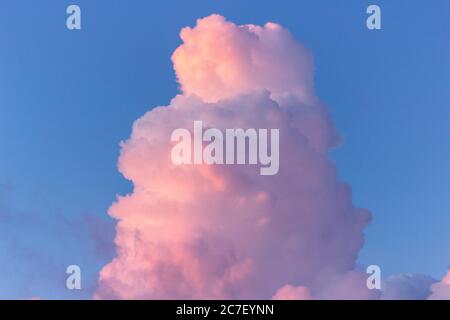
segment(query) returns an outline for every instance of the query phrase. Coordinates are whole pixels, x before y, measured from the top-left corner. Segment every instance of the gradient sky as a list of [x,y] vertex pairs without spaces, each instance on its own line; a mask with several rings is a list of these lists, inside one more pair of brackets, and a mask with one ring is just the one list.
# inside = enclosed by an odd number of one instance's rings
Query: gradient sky
[[[277,22],[285,27],[314,54],[316,66],[316,89],[320,98],[330,106],[338,130],[342,136],[342,145],[332,153],[342,178],[352,185],[355,205],[370,209],[374,219],[366,230],[366,243],[358,258],[361,265],[379,264],[384,276],[407,272],[428,274],[438,279],[444,275],[449,265],[450,233],[450,173],[448,166],[450,159],[450,4],[447,0],[418,1],[326,1],[236,1],[214,0],[190,1],[115,1],[3,0],[0,5],[0,210],[11,214],[0,227],[0,298],[27,298],[32,296],[78,298],[90,297],[95,287],[99,269],[111,259],[114,250],[103,250],[99,256],[91,245],[112,248],[114,222],[107,215],[107,210],[117,194],[126,194],[132,188],[116,169],[120,141],[129,137],[132,123],[153,106],[164,105],[178,92],[170,56],[180,43],[179,30],[212,13],[218,13],[239,24]],[[69,292],[64,288],[65,266],[78,263],[83,269],[85,291]],[[382,7],[382,31],[369,31],[365,26],[367,6],[374,2]],[[82,12],[82,31],[67,31],[65,8],[72,3],[80,5]],[[80,233],[76,226],[90,223],[95,226]]]

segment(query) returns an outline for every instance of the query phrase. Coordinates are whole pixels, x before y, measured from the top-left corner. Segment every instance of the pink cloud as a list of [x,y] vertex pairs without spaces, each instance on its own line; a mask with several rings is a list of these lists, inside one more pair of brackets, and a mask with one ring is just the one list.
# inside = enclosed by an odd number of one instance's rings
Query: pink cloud
[[309,289],[301,286],[297,287],[292,286],[290,285],[286,285],[278,290],[272,299],[275,300],[311,300],[312,298]]
[[305,99],[311,99],[313,86],[313,63],[312,55],[299,43],[295,41],[289,32],[276,23],[268,23],[262,27],[254,25],[245,25],[239,26],[227,21],[221,15],[212,15],[204,19],[199,19],[195,28],[185,27],[180,34],[183,44],[177,48],[172,57],[178,80],[184,93],[197,95],[207,102],[212,102],[254,90],[267,89],[274,95],[296,95]]
[[[115,240],[117,257],[101,270],[96,298],[137,299],[267,299],[275,297],[351,298],[370,298],[374,294],[366,289],[366,276],[355,270],[355,260],[364,240],[363,231],[371,218],[369,212],[353,206],[350,186],[339,181],[336,169],[327,153],[339,141],[326,106],[322,104],[313,91],[314,66],[311,54],[280,25],[269,23],[262,27],[252,25],[238,26],[216,14],[197,21],[196,27],[182,29],[181,36],[183,43],[173,54],[174,66],[182,91],[169,105],[152,109],[134,123],[131,137],[122,144],[118,170],[135,185],[132,194],[119,197],[108,213],[118,220]],[[192,128],[193,120],[202,120],[205,126],[217,128],[280,128],[280,170],[276,176],[261,176],[256,166],[185,165],[177,166],[171,163],[171,132],[177,128]]]
[[432,293],[428,299],[433,300],[450,300],[450,268],[448,272],[446,275],[442,280],[441,282],[436,283],[431,286],[431,289]]

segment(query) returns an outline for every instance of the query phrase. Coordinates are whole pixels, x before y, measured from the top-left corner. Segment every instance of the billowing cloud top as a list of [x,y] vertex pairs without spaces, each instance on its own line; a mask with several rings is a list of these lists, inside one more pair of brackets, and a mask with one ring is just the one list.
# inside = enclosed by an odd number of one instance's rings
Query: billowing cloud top
[[[197,21],[196,27],[182,29],[181,36],[183,42],[173,55],[174,66],[182,91],[168,106],[154,108],[135,122],[131,138],[123,143],[118,169],[134,184],[133,194],[119,197],[110,209],[110,214],[118,220],[116,237],[117,257],[102,270],[96,298],[220,299],[239,298],[265,299],[336,298],[369,298],[375,293],[366,289],[366,277],[355,269],[355,260],[364,240],[363,231],[370,218],[368,211],[353,207],[350,186],[339,181],[335,167],[328,158],[328,150],[336,144],[337,136],[326,107],[315,96],[313,89],[313,61],[310,53],[279,25],[270,22],[263,27],[251,25],[237,26],[216,14]],[[280,170],[276,176],[261,176],[255,166],[223,165],[174,165],[170,159],[172,131],[177,128],[192,128],[193,120],[201,120],[207,128],[280,128]]]
[[311,54],[300,44],[293,39],[290,33],[279,25],[274,23],[268,23],[263,27],[252,25],[239,26],[227,21],[221,15],[212,15],[206,18],[198,20],[195,28],[186,27],[181,32],[182,45],[177,48],[172,58],[177,76],[182,89],[185,94],[195,94],[207,102],[214,102],[253,90],[268,90],[274,95],[296,95],[305,99],[311,98],[313,85],[313,66]]

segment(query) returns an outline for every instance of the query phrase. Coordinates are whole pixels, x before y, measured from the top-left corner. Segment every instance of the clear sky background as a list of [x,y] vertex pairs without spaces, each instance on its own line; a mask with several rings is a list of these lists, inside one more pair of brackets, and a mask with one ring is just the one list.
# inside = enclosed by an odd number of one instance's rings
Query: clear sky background
[[[332,153],[342,179],[352,185],[355,205],[370,209],[374,219],[366,231],[366,243],[358,259],[362,267],[371,264],[380,264],[384,276],[400,273],[421,273],[441,278],[448,268],[450,247],[450,1],[401,0],[393,1],[372,0],[245,1],[221,0],[171,1],[77,0],[2,0],[0,4],[0,298],[56,297],[73,298],[89,298],[94,290],[99,269],[113,258],[114,223],[107,215],[107,210],[117,194],[125,194],[132,188],[116,169],[120,141],[129,137],[133,122],[151,108],[168,103],[178,90],[170,58],[173,51],[180,43],[179,30],[212,13],[219,13],[238,24],[276,22],[290,30],[296,38],[312,51],[316,64],[316,89],[320,98],[330,106],[337,127],[342,136],[342,145]],[[80,292],[68,292],[65,288],[65,267],[75,263],[82,267],[84,289]],[[382,31],[369,31],[366,27],[366,9],[369,4],[379,4],[382,10]],[[66,30],[66,6],[77,3],[82,9],[82,31]]]

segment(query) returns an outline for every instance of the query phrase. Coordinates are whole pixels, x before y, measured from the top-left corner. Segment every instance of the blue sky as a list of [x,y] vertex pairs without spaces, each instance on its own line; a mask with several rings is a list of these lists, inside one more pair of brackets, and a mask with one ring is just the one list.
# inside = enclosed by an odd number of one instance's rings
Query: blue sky
[[[366,233],[366,243],[359,257],[360,265],[379,264],[384,275],[408,272],[429,274],[439,279],[447,270],[450,245],[450,170],[450,40],[450,3],[445,0],[423,1],[375,1],[350,0],[345,2],[328,0],[290,1],[235,1],[213,0],[189,1],[109,1],[5,0],[0,4],[0,209],[12,215],[0,227],[0,285],[0,298],[21,298],[31,296],[78,298],[89,297],[95,285],[98,271],[114,254],[98,256],[85,238],[91,234],[88,230],[81,234],[74,231],[74,226],[91,220],[103,230],[101,239],[92,239],[92,243],[107,245],[112,242],[114,225],[106,212],[116,195],[128,193],[132,187],[116,170],[120,141],[129,137],[132,123],[152,107],[167,104],[178,90],[170,58],[173,51],[180,43],[178,35],[180,29],[211,13],[219,13],[236,23],[263,24],[268,21],[278,22],[287,28],[314,53],[316,65],[316,89],[320,98],[330,106],[337,127],[342,136],[342,145],[332,153],[342,179],[352,185],[355,205],[370,209],[374,218]],[[79,264],[87,277],[85,291],[72,293],[64,289],[65,267],[70,264]],[[67,5],[76,3],[82,8],[82,31],[68,31],[65,25]],[[369,31],[365,26],[367,5],[380,4],[382,11],[382,31]]]

